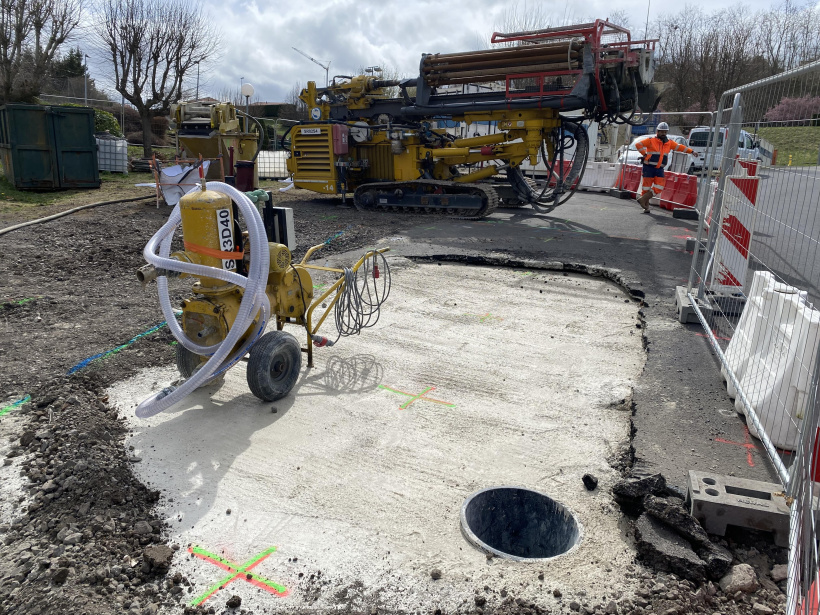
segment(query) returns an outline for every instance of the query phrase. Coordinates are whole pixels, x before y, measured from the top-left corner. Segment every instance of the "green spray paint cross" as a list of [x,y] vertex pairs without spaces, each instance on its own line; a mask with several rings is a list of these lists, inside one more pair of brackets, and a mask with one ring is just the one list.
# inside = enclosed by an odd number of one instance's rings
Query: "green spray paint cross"
[[398,409],[406,409],[411,405],[417,401],[425,401],[443,405],[447,407],[454,408],[455,404],[427,397],[426,394],[431,391],[435,390],[435,387],[429,387],[427,388],[419,394],[413,394],[388,387],[380,384],[378,388],[390,391],[391,392],[403,395],[411,398],[411,399],[400,405]]
[[288,594],[287,588],[250,571],[278,549],[274,546],[267,549],[241,565],[237,565],[219,556],[199,547],[189,547],[188,552],[197,557],[213,564],[230,573],[192,600],[191,605],[198,606],[204,603],[220,590],[237,579],[242,579],[253,585],[270,593],[283,597]]

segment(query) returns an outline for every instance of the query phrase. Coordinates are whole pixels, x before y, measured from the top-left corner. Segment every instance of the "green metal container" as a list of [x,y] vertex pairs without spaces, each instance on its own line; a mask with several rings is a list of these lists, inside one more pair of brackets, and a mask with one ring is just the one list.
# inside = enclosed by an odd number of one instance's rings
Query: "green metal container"
[[19,190],[51,190],[75,188],[99,188],[100,182],[97,160],[97,147],[94,135],[94,110],[88,107],[46,106],[19,104],[0,105],[0,153],[6,178]]

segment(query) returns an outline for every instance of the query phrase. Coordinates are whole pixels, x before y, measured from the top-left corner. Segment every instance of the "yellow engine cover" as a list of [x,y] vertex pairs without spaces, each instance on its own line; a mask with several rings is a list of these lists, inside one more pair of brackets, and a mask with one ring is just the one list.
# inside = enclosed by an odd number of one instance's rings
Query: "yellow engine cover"
[[327,194],[337,194],[338,171],[335,165],[335,157],[333,153],[332,124],[316,124],[295,126],[291,133],[292,144],[291,151],[291,157],[288,162],[290,170],[293,174],[295,187]]

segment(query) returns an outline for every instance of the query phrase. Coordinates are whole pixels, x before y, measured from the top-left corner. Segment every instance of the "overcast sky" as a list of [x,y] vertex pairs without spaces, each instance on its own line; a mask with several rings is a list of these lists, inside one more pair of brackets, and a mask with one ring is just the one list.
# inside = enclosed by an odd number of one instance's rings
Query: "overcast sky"
[[[201,76],[200,95],[216,95],[227,88],[238,88],[241,78],[255,86],[257,100],[282,101],[297,81],[324,83],[325,71],[294,51],[293,46],[322,62],[331,61],[330,75],[349,74],[360,67],[384,64],[408,76],[416,76],[421,53],[447,53],[474,49],[502,24],[505,9],[516,3],[511,0],[322,0],[203,0],[204,9],[217,21],[223,36],[222,55]],[[620,10],[628,16],[634,38],[643,38],[648,3],[619,0],[591,0],[579,2],[517,0],[518,10],[542,7],[558,24],[566,17],[577,23],[592,18],[605,18]],[[679,11],[684,5],[650,0],[649,12],[650,22],[663,13]],[[106,88],[105,65],[99,57],[90,63],[91,76]],[[711,0],[701,5],[707,11],[735,5],[737,0]],[[745,0],[743,4],[754,10],[770,6],[766,0]]]

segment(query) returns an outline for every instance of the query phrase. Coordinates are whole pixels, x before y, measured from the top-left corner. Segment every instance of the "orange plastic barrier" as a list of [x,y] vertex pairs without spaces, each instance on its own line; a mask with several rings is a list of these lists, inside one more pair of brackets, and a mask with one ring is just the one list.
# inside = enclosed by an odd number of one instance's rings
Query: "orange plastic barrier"
[[671,210],[674,208],[674,196],[678,189],[680,178],[680,174],[669,172],[665,172],[665,183],[664,188],[659,197],[659,206],[664,209]]
[[679,178],[678,189],[673,197],[673,202],[676,202],[678,208],[688,208],[692,209],[696,207],[698,192],[698,180],[696,176],[681,174]]
[[614,186],[615,189],[637,193],[641,183],[641,167],[633,165],[622,165]]
[[624,180],[622,189],[636,194],[640,188],[642,177],[642,169],[640,166],[628,165],[623,166],[624,172]]

